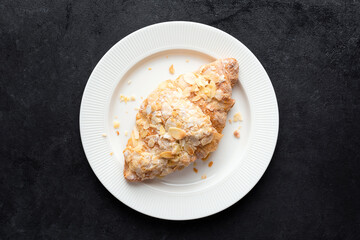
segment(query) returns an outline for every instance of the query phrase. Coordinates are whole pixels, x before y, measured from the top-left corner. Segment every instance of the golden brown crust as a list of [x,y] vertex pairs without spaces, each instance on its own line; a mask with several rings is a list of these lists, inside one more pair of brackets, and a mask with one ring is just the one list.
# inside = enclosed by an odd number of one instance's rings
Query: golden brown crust
[[229,58],[225,59],[221,59],[209,64],[205,65],[199,69],[198,73],[205,75],[213,75],[214,72],[219,75],[225,75],[225,81],[220,81],[216,83],[216,89],[223,91],[223,96],[221,99],[213,98],[209,103],[203,100],[196,103],[202,110],[206,114],[209,116],[215,129],[220,133],[221,133],[226,123],[227,114],[234,104],[235,100],[231,98],[232,88],[238,80],[238,76],[239,68],[237,60],[233,58]]

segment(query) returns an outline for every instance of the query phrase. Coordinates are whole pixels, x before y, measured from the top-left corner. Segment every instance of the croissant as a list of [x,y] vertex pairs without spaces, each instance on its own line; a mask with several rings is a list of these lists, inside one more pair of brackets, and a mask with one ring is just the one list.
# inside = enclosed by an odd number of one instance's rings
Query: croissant
[[239,66],[235,58],[225,58],[202,66],[195,72],[181,75],[175,80],[167,80],[161,83],[143,102],[136,116],[136,124],[126,147],[123,152],[125,161],[124,174],[125,179],[129,181],[140,181],[165,176],[177,170],[181,170],[197,159],[207,157],[210,153],[215,151],[222,137],[221,133],[226,123],[227,114],[236,101],[231,98],[233,85],[238,81]]

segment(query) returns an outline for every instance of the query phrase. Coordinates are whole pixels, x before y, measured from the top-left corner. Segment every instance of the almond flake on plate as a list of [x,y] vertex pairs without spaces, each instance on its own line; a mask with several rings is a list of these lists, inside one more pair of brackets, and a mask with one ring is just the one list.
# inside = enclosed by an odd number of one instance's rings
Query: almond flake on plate
[[235,113],[233,117],[233,121],[235,122],[244,120],[242,118],[242,114],[241,116],[240,112],[236,113]]
[[174,74],[175,72],[174,67],[172,64],[169,68],[169,70],[170,74]]
[[113,127],[116,129],[120,127],[120,123],[117,121],[113,121]]

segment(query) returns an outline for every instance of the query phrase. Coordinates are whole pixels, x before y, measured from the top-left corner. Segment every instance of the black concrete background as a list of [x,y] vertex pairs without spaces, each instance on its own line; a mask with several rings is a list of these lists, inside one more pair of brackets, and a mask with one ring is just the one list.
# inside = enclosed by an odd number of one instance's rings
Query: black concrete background
[[[89,0],[67,1],[2,0],[0,4],[0,171],[0,239],[360,239],[360,153],[360,96],[360,5],[359,1],[226,1],[101,1]],[[108,49],[129,33],[151,24],[172,20],[186,20],[204,23],[226,31],[244,43],[259,59],[269,74],[277,95],[280,112],[280,128],[278,144],[271,163],[263,178],[247,196],[227,210],[205,219],[183,222],[173,222],[150,218],[127,207],[112,196],[100,183],[90,168],[83,151],[79,134],[78,120],[81,97],[88,78],[95,65]]]

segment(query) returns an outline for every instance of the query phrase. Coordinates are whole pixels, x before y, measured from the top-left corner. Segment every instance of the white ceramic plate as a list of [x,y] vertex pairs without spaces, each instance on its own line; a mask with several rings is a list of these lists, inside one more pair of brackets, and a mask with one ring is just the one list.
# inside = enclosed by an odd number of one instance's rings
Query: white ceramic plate
[[[96,175],[102,183],[115,197],[128,206],[140,212],[158,218],[176,220],[184,220],[200,218],[216,213],[234,204],[251,190],[264,173],[271,159],[276,143],[278,131],[278,108],[275,94],[268,75],[258,60],[241,42],[224,32],[206,25],[190,22],[166,22],[149,26],[132,33],[120,41],[107,52],[94,69],[87,83],[82,100],[80,114],[80,127],[82,143],[89,162]],[[216,58],[235,57],[239,63],[239,83],[233,88],[233,97],[236,102],[228,117],[232,117],[237,111],[243,115],[243,122],[228,123],[223,132],[224,136],[217,149],[206,162],[196,160],[198,173],[194,173],[192,166],[163,178],[139,183],[128,183],[123,176],[124,161],[122,152],[128,139],[125,135],[125,131],[131,132],[135,123],[136,109],[149,93],[156,88],[159,82],[168,79],[175,79],[179,74],[194,71],[201,65],[211,62]],[[120,94],[136,97],[136,101],[125,103],[119,100]],[[112,123],[116,117],[120,124],[118,137]],[[233,133],[240,126],[241,139],[234,138]],[[175,68],[175,74],[171,75],[168,70],[172,63]],[[213,161],[213,167],[208,167],[209,161]],[[200,179],[205,174],[207,179]],[[103,132],[108,136],[102,137]]]

